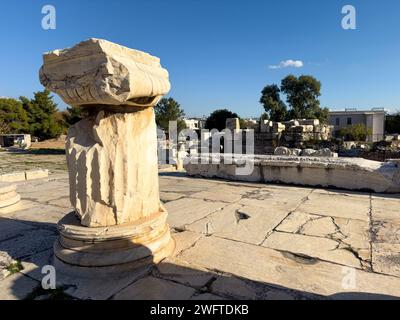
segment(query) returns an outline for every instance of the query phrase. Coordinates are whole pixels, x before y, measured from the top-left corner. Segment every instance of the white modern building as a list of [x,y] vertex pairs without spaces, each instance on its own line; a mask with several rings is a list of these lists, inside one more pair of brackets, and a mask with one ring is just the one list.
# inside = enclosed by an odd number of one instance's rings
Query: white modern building
[[379,141],[384,139],[385,133],[385,116],[386,114],[384,108],[373,108],[375,109],[360,111],[356,109],[347,109],[344,111],[330,111],[328,119],[330,125],[334,126],[334,132],[336,133],[342,128],[358,124],[364,124],[368,128],[372,129],[372,136],[369,137],[368,140],[374,142]]

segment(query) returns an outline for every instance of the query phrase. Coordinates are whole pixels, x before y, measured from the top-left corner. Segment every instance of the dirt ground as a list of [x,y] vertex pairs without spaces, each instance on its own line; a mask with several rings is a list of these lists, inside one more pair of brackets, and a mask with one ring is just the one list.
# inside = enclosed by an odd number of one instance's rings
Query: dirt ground
[[66,158],[64,153],[62,149],[30,149],[32,150],[21,152],[0,152],[0,174],[10,173],[36,169],[48,169],[50,174],[55,173],[66,172],[67,168],[66,163]]
[[32,142],[31,149],[65,149],[65,136],[61,136],[60,138],[56,139],[52,139],[39,142]]

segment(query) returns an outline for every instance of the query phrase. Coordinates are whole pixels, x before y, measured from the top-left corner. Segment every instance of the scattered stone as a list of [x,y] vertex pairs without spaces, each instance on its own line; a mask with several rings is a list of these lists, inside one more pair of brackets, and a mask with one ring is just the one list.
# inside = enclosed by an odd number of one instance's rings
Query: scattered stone
[[7,252],[1,251],[0,252],[0,281],[10,275],[11,273],[9,269],[9,266],[16,262],[16,261],[11,258]]
[[297,148],[291,150],[291,155],[296,156],[300,156],[302,150],[300,149],[295,149]]
[[288,156],[292,154],[289,148],[285,147],[277,147],[274,152],[274,155],[286,155]]
[[329,148],[322,148],[324,149],[317,150],[315,154],[314,155],[314,156],[323,157],[337,157],[337,153],[332,152]]
[[304,149],[303,151],[302,149],[301,156],[314,156],[317,152],[316,150],[312,149]]

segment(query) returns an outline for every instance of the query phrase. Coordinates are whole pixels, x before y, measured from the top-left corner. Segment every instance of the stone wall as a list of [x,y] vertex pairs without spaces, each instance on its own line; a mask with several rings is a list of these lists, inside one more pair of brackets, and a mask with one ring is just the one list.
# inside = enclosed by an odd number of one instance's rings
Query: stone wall
[[320,141],[329,141],[332,137],[332,131],[333,127],[329,125],[321,124],[318,119],[310,119],[306,120],[293,120],[281,123],[282,122],[275,122],[268,120],[262,120],[260,123],[259,130],[255,132],[255,154],[273,154],[276,147],[283,146],[294,148],[304,148],[308,146],[308,144]]
[[[329,158],[282,156],[240,156],[233,160],[232,164],[227,164],[226,159],[233,155],[212,155],[208,154],[200,157],[192,157],[189,163],[184,166],[189,175],[211,178],[268,183],[280,183],[319,187],[332,187],[344,189],[370,191],[381,193],[400,193],[400,168],[398,163],[392,162],[385,163],[356,158]],[[237,175],[237,169],[245,166],[244,161],[254,166],[254,170],[249,175]]]

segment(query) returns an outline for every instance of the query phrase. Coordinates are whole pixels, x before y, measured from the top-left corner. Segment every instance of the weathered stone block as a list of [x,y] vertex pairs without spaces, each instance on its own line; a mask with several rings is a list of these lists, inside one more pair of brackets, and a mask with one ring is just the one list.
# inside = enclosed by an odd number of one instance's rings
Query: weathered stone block
[[25,172],[22,171],[22,172],[9,173],[0,175],[0,182],[15,182],[24,181],[25,179]]
[[41,169],[37,170],[30,170],[25,172],[26,181],[27,180],[31,180],[38,179],[47,178],[49,173],[47,169]]
[[[219,164],[214,162],[218,159],[222,163],[227,155],[218,157],[203,154],[201,157],[203,162],[209,162],[210,164],[202,166],[200,171],[195,164],[191,164],[184,166],[189,175],[199,175],[205,177],[218,177],[232,180],[249,181],[250,176],[252,181],[269,182],[276,182],[300,185],[330,187],[334,187],[353,190],[366,190],[384,193],[395,193],[400,192],[400,169],[395,163],[384,163],[357,158],[330,158],[283,156],[240,156],[240,162],[247,161],[248,165],[255,169],[248,175],[240,175],[236,174],[237,166],[236,162],[230,164]],[[214,159],[213,165],[210,160],[210,158]],[[212,176],[207,173],[212,171]],[[199,161],[199,159],[195,159],[194,162]],[[223,165],[224,169],[220,170]]]
[[60,96],[66,104],[83,106],[94,105],[110,105],[117,106],[121,105],[137,107],[154,106],[163,95],[169,91],[170,87],[167,71],[161,67],[159,58],[150,55],[144,52],[124,47],[102,39],[89,39],[78,44],[71,48],[60,50],[56,50],[43,55],[44,64],[40,70],[40,80],[43,85]]

